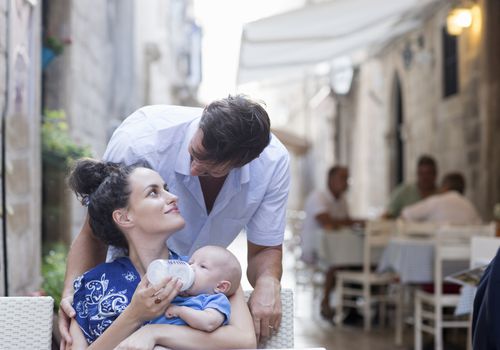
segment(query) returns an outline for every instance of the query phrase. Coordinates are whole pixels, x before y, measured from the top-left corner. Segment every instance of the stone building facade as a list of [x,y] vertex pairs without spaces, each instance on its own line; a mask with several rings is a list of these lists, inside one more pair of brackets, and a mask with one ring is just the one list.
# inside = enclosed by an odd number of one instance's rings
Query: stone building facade
[[499,9],[495,1],[480,1],[476,6],[472,26],[456,37],[451,37],[456,46],[456,86],[452,94],[446,91],[450,86],[450,77],[445,74],[447,55],[445,45],[450,36],[446,32],[446,19],[450,6],[440,6],[437,11],[425,14],[425,25],[391,42],[375,56],[360,66],[359,73],[350,102],[358,107],[356,113],[338,116],[353,123],[350,135],[350,151],[347,161],[352,167],[352,203],[363,214],[373,208],[382,211],[389,193],[399,181],[414,181],[416,177],[416,160],[422,154],[430,154],[437,159],[440,177],[449,171],[461,171],[467,180],[467,195],[476,205],[485,221],[491,219],[493,205],[500,200],[500,190],[498,186],[498,162],[492,155],[498,144],[498,113],[494,112],[499,95],[495,91],[499,77],[493,52],[498,52],[500,42],[492,35],[496,21],[492,14]]
[[1,159],[0,238],[0,295],[25,295],[39,289],[41,281],[40,273],[41,259],[40,209],[41,203],[40,130],[40,34],[41,11],[40,3],[26,0],[22,1],[0,1],[0,111],[2,120],[0,130]]
[[[383,213],[391,192],[398,183],[415,181],[416,175],[416,161],[420,155],[426,153],[434,156],[438,163],[440,176],[451,171],[462,171],[468,184],[466,194],[478,208],[484,220],[491,220],[493,204],[500,202],[500,161],[494,156],[500,152],[499,73],[500,41],[498,34],[499,2],[492,0],[480,0],[468,3],[473,6],[473,23],[456,38],[446,34],[446,19],[450,10],[459,4],[443,0],[416,7],[412,13],[400,20],[415,20],[419,25],[401,35],[384,42],[378,42],[367,46],[365,58],[355,66],[350,91],[336,93],[332,77],[336,74],[334,62],[327,62],[308,68],[299,78],[291,76],[259,81],[241,86],[240,90],[265,101],[275,126],[286,128],[308,141],[311,145],[307,154],[293,156],[292,190],[289,205],[291,209],[300,209],[312,188],[325,188],[327,168],[334,164],[344,164],[350,168],[350,185],[348,197],[353,215],[372,218]],[[453,64],[456,69],[456,75],[445,75]]]
[[[53,110],[62,109],[66,114],[71,135],[78,144],[90,146],[94,157],[100,158],[112,133],[125,117],[141,106],[149,104],[184,104],[197,105],[196,96],[201,73],[194,74],[192,67],[199,66],[201,41],[200,32],[192,17],[190,0],[151,0],[146,4],[137,0],[81,1],[54,0],[44,3],[45,36],[52,36],[64,44],[64,51],[45,68],[43,83],[44,108]],[[85,211],[69,192],[71,199],[71,210],[67,212],[71,217],[70,239],[78,233],[82,226]]]

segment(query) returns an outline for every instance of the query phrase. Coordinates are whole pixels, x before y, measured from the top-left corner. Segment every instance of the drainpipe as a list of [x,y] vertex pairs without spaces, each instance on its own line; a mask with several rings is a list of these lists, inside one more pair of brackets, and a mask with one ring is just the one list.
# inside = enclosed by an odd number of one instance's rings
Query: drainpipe
[[4,95],[4,107],[2,111],[1,118],[1,167],[2,185],[1,183],[2,191],[2,202],[1,213],[3,236],[3,257],[4,279],[4,292],[7,297],[9,293],[8,274],[7,243],[7,216],[6,193],[6,181],[5,177],[6,171],[6,121],[8,111],[9,97],[9,85],[10,81],[9,62],[10,57],[9,53],[10,41],[10,30],[11,25],[10,21],[11,7],[11,2],[8,0],[6,15],[7,20],[6,33],[6,46],[5,57],[6,61],[5,68],[5,77],[6,87]]

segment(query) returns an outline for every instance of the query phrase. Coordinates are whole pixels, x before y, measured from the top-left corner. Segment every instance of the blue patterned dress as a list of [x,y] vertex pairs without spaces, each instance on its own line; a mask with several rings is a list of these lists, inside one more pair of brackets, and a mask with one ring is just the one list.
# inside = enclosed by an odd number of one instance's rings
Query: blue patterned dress
[[[96,340],[112,323],[125,309],[129,304],[141,278],[131,261],[128,257],[122,257],[110,262],[101,264],[79,276],[74,282],[74,291],[73,306],[76,312],[75,318],[79,325],[86,339],[89,344]],[[170,251],[170,259],[179,259],[187,261],[187,257],[182,257]]]

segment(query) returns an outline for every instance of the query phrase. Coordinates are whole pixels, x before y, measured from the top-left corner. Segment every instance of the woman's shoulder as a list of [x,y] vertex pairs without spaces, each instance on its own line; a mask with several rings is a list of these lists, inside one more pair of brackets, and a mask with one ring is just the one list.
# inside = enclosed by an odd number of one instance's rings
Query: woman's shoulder
[[110,262],[102,263],[84,273],[75,279],[74,284],[74,290],[77,291],[90,281],[117,281],[122,280],[138,284],[140,280],[140,277],[135,268],[128,257],[121,257]]
[[126,257],[122,257],[108,263],[101,264],[89,270],[75,280],[74,287],[73,306],[76,312],[75,319],[78,323],[88,342],[91,343],[101,335],[107,328],[123,311],[127,307],[140,280],[139,275],[130,260]]

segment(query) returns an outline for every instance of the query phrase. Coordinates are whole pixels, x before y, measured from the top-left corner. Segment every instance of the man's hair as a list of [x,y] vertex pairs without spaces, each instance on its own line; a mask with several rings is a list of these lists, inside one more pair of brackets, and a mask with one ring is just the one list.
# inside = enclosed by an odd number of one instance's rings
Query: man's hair
[[418,160],[417,165],[417,167],[424,166],[432,166],[437,173],[437,164],[435,160],[432,156],[426,155],[421,155]]
[[335,176],[336,173],[341,170],[347,169],[347,167],[340,165],[336,165],[332,167],[331,167],[328,172],[328,183],[332,177]]
[[454,190],[462,194],[464,194],[466,184],[463,175],[460,173],[457,172],[453,173],[449,173],[443,178],[442,185],[448,188],[448,190]]
[[194,154],[194,156],[200,160],[212,162],[216,164],[229,162],[234,167],[240,167],[248,163],[259,156],[260,154],[270,142],[270,120],[268,115],[264,108],[259,104],[242,95],[236,95],[212,102],[204,109],[199,126],[203,133],[202,144],[205,151],[201,154]]

